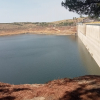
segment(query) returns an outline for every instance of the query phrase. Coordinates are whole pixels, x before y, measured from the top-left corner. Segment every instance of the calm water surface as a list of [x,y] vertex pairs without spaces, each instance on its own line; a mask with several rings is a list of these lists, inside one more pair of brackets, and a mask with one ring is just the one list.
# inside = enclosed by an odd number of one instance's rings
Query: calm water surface
[[26,35],[22,35],[8,36],[0,37],[0,82],[4,82],[14,84],[23,84],[40,83],[44,83],[54,79],[63,78],[67,77],[70,78],[76,77],[84,75],[100,75],[100,69],[87,50],[80,40],[80,39],[74,36],[62,36],[46,35],[42,35],[24,34]]

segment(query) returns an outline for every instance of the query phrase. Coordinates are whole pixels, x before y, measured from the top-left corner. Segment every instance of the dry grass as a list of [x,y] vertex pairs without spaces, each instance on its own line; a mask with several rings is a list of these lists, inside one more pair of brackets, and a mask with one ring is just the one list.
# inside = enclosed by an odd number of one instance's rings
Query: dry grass
[[57,21],[52,22],[50,23],[57,24],[58,24],[62,22],[77,22],[75,21],[79,22],[83,20],[85,18],[77,18],[75,19],[69,19]]
[[50,34],[59,35],[64,35],[75,34],[76,32],[76,26],[60,26],[56,27],[52,26],[37,26],[33,24],[22,25],[18,25],[6,24],[0,24],[0,36],[7,35],[22,34],[28,33],[39,34],[48,34],[46,35]]
[[49,23],[44,22],[40,23],[38,22],[34,23],[30,22],[25,22],[9,23],[0,23],[0,36],[8,35],[21,34],[29,33],[38,34],[45,34],[49,35],[47,34],[62,35],[68,35],[75,34],[77,32],[76,29],[76,23],[81,21],[85,18],[77,18],[75,19],[70,19],[58,21],[53,22]]

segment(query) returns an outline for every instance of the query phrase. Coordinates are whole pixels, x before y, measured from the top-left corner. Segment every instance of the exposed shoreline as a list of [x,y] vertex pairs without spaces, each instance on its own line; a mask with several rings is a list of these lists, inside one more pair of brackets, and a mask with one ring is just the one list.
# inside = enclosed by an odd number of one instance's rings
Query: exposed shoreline
[[11,84],[13,85],[6,83],[1,83],[0,81],[0,100],[100,100],[100,76],[90,75],[86,75],[88,76],[83,76],[76,78],[71,79],[67,78],[55,80],[49,82],[45,84],[27,84],[15,85]]
[[5,36],[14,35],[25,34],[29,33],[33,34],[37,34],[50,35],[74,35],[76,32],[76,26],[56,26],[58,27],[50,26],[36,26],[32,25],[28,26],[30,25],[26,26],[24,25],[19,27],[18,25],[14,26],[13,24],[0,24],[0,36]]
[[64,36],[71,35],[75,35],[75,33],[73,34],[62,34],[50,33],[49,34],[45,33],[18,33],[16,34],[0,34],[0,37],[7,36],[9,36],[20,35],[25,34],[29,34],[42,35],[53,35]]

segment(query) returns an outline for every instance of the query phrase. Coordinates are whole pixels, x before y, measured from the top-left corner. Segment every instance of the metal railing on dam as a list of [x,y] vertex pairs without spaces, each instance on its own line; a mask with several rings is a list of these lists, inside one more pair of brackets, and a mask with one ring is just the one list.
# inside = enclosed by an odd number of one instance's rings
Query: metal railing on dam
[[79,38],[81,39],[83,43],[90,53],[91,55],[95,60],[99,66],[100,68],[100,24],[90,24],[78,23],[77,26],[78,29],[77,30]]

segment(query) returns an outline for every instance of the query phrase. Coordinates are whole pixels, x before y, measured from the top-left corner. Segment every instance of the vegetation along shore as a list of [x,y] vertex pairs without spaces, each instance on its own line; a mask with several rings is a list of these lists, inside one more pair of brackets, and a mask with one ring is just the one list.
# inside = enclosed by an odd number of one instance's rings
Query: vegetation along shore
[[74,19],[64,20],[52,22],[46,23],[48,22],[33,22],[35,23],[31,22],[22,22],[6,23],[0,23],[0,36],[10,35],[21,34],[30,33],[35,34],[39,34],[54,35],[72,35],[76,33],[77,31],[76,26],[76,22],[79,22],[83,20],[85,18],[72,18]]

